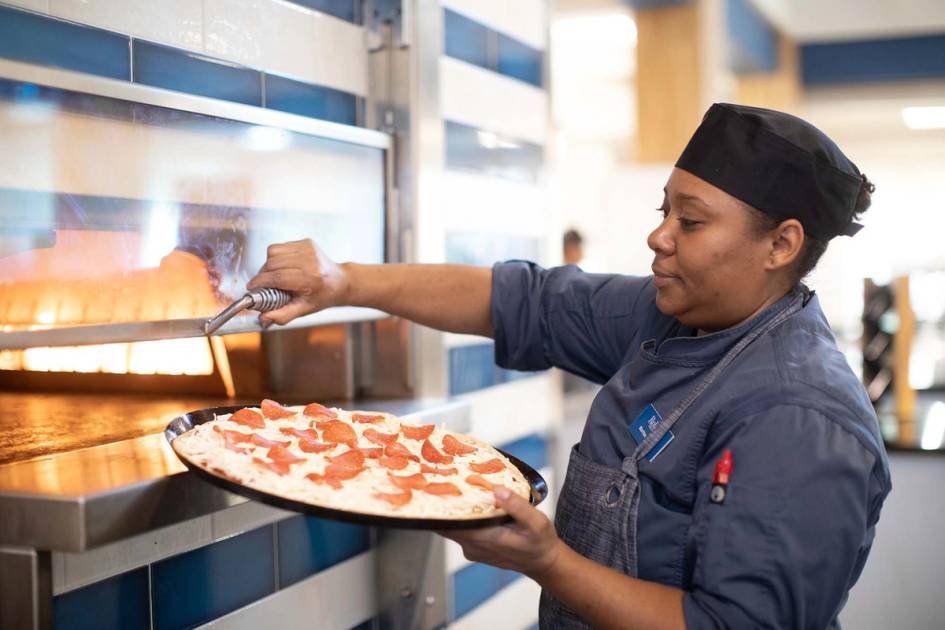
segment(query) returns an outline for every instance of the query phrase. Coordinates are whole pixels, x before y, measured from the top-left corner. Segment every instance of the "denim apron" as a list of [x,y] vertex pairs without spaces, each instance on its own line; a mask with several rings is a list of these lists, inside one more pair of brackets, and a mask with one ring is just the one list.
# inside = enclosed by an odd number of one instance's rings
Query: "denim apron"
[[[593,561],[633,577],[637,576],[637,524],[640,496],[638,473],[640,461],[676,423],[686,411],[746,347],[781,324],[807,304],[812,293],[802,286],[802,293],[769,321],[746,334],[678,404],[671,412],[636,448],[633,454],[624,459],[620,468],[613,468],[599,464],[583,456],[575,446],[571,452],[567,474],[556,508],[555,526],[561,539],[576,552]],[[585,629],[591,626],[564,604],[542,590],[539,609],[539,626],[544,630]]]

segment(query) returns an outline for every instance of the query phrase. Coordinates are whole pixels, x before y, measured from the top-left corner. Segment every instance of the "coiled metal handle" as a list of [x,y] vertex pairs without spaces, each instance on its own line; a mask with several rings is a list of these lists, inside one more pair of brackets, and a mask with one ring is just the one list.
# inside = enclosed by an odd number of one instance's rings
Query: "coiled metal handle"
[[284,290],[272,288],[262,288],[248,292],[242,297],[231,304],[217,315],[206,322],[204,328],[207,335],[211,334],[217,330],[244,309],[251,309],[261,313],[278,309],[288,304],[292,300],[292,295]]

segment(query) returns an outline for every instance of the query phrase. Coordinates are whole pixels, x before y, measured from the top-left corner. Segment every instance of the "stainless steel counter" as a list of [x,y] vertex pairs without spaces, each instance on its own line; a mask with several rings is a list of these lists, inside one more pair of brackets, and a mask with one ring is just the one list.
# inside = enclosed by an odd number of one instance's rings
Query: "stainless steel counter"
[[[139,401],[122,410],[122,404],[132,401],[106,397],[108,409],[94,410],[95,397],[6,394],[0,397],[0,405],[22,395],[4,408],[30,409],[29,399],[43,399],[34,408],[46,414],[42,417],[35,413],[8,415],[2,425],[17,436],[7,439],[0,456],[12,462],[0,466],[0,545],[59,551],[79,552],[246,502],[244,498],[219,489],[187,473],[160,432],[171,418],[187,410],[221,404],[223,400],[190,400],[175,407],[173,400]],[[423,400],[351,401],[345,407],[380,410],[426,422],[444,423],[455,431],[468,429],[468,404],[461,401]],[[51,455],[22,460],[20,454],[35,452],[37,446],[54,451]],[[96,439],[110,443],[67,451],[69,445]],[[116,436],[137,433],[147,434],[110,442]]]

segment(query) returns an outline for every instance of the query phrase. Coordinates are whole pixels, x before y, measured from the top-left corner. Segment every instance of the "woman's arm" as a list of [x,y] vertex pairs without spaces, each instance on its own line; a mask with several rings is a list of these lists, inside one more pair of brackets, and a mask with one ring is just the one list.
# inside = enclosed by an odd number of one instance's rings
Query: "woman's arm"
[[566,545],[557,535],[549,519],[523,499],[501,487],[495,487],[497,505],[507,511],[516,521],[510,525],[477,530],[459,530],[440,532],[444,536],[459,543],[468,559],[525,573],[595,628],[685,630],[682,590],[630,577],[581,556]]
[[247,285],[248,289],[267,287],[285,289],[293,294],[293,300],[285,307],[262,315],[260,320],[284,324],[296,318],[328,307],[345,305],[371,307],[444,331],[492,336],[493,328],[490,311],[492,269],[461,265],[390,264],[381,265],[336,264],[309,239],[269,246],[267,253],[267,261],[256,276]]

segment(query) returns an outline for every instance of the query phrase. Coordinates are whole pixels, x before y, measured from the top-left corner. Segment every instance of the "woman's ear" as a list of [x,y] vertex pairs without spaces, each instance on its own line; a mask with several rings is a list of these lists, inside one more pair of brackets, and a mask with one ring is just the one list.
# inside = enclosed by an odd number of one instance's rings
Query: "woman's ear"
[[781,269],[792,265],[799,255],[805,239],[803,227],[798,220],[792,218],[782,222],[771,232],[771,248],[766,265],[766,269],[773,270]]

